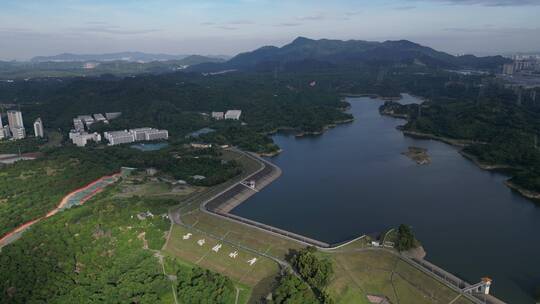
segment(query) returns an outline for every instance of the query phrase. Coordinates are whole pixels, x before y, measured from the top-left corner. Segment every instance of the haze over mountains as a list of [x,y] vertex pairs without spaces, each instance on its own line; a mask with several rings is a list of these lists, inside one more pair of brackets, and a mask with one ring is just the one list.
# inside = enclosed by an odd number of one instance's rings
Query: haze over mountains
[[283,47],[265,46],[250,52],[241,53],[224,63],[216,64],[203,64],[192,67],[193,70],[205,70],[209,71],[231,69],[271,69],[277,67],[288,69],[328,66],[346,66],[364,64],[377,65],[414,64],[445,68],[495,69],[510,60],[501,56],[477,57],[473,55],[455,56],[406,40],[380,42],[357,40],[349,40],[345,41],[325,39],[315,40],[303,37],[299,37]]
[[219,56],[152,54],[140,52],[125,52],[101,54],[72,54],[66,53],[53,56],[36,56],[29,62],[0,62],[0,79],[12,79],[24,77],[60,77],[111,74],[120,76],[145,73],[158,74],[184,70],[192,72],[220,72],[232,70],[272,71],[276,69],[291,71],[305,71],[323,69],[338,69],[361,68],[367,66],[379,67],[400,65],[407,66],[426,66],[432,68],[455,69],[472,69],[499,72],[503,64],[512,60],[501,56],[478,57],[473,55],[455,56],[407,40],[387,41],[382,42],[358,40],[337,40],[325,39],[315,40],[299,36],[292,42],[281,47],[271,46],[264,46],[252,51],[241,53],[229,59]]
[[217,56],[186,55],[155,54],[140,52],[119,52],[115,53],[95,54],[75,54],[67,53],[51,56],[36,56],[29,61],[34,62],[76,62],[95,61],[99,62],[108,61],[118,61],[141,62],[163,61],[176,60],[181,60],[198,57],[199,58],[208,58],[209,61],[222,61],[230,58],[221,55]]

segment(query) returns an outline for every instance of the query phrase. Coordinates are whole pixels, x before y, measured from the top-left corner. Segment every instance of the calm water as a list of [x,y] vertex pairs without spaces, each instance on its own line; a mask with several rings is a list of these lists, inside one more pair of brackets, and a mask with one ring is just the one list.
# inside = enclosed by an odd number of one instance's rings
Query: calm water
[[164,148],[168,146],[169,144],[166,142],[161,142],[157,143],[146,143],[134,144],[129,147],[131,147],[135,149],[137,149],[144,152],[151,151],[156,151]]
[[[427,259],[473,283],[487,275],[494,279],[492,293],[510,303],[534,303],[530,295],[536,286],[540,285],[540,209],[537,205],[515,194],[504,185],[505,176],[482,170],[458,154],[455,148],[436,141],[411,139],[394,129],[404,121],[379,115],[378,108],[383,102],[366,98],[349,99],[353,106],[350,111],[356,118],[354,123],[340,126],[318,137],[298,138],[278,134],[273,138],[285,152],[271,160],[283,169],[283,175],[269,186],[235,209],[233,213],[331,243],[343,241],[365,233],[380,232],[402,223],[410,224],[423,244],[428,254]],[[427,148],[433,163],[422,167],[401,154],[409,145]],[[416,101],[408,95],[404,102]]]

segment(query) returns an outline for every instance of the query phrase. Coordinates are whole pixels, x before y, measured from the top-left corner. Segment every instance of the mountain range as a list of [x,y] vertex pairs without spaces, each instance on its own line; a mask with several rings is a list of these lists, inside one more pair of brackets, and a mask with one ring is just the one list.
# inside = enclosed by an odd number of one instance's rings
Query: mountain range
[[265,46],[253,51],[239,54],[224,63],[205,63],[192,67],[192,70],[212,72],[211,71],[236,69],[240,70],[251,69],[262,69],[287,68],[296,69],[300,67],[306,68],[346,66],[352,67],[360,65],[382,65],[413,64],[444,68],[461,69],[465,68],[490,70],[499,68],[503,64],[511,61],[501,56],[478,57],[473,55],[455,56],[406,40],[380,42],[357,40],[349,40],[345,41],[325,39],[315,40],[303,37],[299,37],[283,47]]
[[138,52],[116,52],[118,53],[95,54],[75,54],[67,53],[51,56],[38,56],[31,59],[31,62],[82,62],[93,61],[98,62],[117,61],[140,62],[164,61],[177,60],[183,60],[192,57],[196,57],[200,59],[207,58],[201,62],[207,62],[224,61],[229,58],[225,56],[211,56],[189,55],[179,55],[157,54]]

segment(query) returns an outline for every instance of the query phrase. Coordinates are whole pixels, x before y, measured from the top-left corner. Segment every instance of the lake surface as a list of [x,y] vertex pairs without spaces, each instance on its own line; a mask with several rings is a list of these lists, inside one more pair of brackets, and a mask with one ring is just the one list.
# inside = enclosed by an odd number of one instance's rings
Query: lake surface
[[[274,136],[274,141],[285,151],[271,160],[284,171],[281,177],[235,209],[232,213],[327,242],[336,243],[367,233],[380,232],[403,223],[410,224],[427,251],[427,259],[472,283],[478,282],[483,275],[493,277],[492,293],[509,303],[535,303],[531,296],[535,287],[540,285],[540,207],[513,192],[503,184],[507,176],[482,170],[459,154],[456,148],[437,141],[415,139],[403,136],[396,128],[403,120],[379,115],[378,108],[383,101],[366,98],[351,98],[351,112],[355,118],[355,122],[331,129],[322,136],[301,138],[280,134]],[[401,154],[410,146],[427,148],[433,164],[421,166]],[[420,102],[407,95],[402,103]]]
[[170,145],[166,142],[160,142],[158,143],[146,143],[134,144],[129,147],[131,147],[135,149],[137,149],[144,152],[151,151],[155,151],[160,150]]

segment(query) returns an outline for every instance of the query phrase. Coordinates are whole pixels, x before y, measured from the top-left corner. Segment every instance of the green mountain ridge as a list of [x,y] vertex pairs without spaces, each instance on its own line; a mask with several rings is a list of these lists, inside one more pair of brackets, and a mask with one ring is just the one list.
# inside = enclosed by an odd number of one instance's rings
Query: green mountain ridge
[[336,67],[347,66],[378,65],[385,65],[389,66],[399,64],[421,64],[433,67],[446,68],[465,68],[494,70],[498,69],[510,60],[500,56],[477,57],[473,55],[455,56],[406,40],[388,41],[381,42],[357,40],[339,40],[325,39],[315,40],[303,37],[299,37],[283,47],[265,46],[250,52],[241,53],[222,64],[207,63],[191,67],[196,71],[212,71],[232,69],[247,69],[270,70],[276,68],[286,69],[291,65],[298,69],[298,63],[303,62],[305,66],[319,66],[323,63]]

